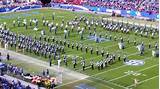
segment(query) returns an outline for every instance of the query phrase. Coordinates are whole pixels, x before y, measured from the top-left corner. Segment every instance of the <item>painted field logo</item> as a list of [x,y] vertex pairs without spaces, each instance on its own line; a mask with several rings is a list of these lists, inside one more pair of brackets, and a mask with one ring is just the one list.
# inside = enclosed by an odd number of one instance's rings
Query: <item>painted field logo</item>
[[134,66],[139,66],[144,65],[145,62],[142,60],[129,60],[126,62],[124,62],[124,64]]

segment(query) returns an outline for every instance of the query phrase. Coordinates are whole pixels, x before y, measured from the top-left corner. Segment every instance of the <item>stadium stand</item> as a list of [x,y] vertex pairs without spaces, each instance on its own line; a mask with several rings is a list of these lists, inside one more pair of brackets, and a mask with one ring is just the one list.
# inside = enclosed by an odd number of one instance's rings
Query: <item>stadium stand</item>
[[[79,5],[86,7],[99,7],[103,9],[104,8],[118,10],[124,10],[137,11],[141,12],[141,15],[146,17],[152,14],[157,14],[159,13],[159,9],[158,7],[159,3],[158,0],[53,0],[52,3],[58,3],[63,4],[59,7],[63,7],[62,5],[66,4],[70,4]],[[40,1],[34,2],[19,2],[14,2],[10,4],[6,5],[7,4],[2,2],[4,1],[0,0],[0,14],[1,12],[5,12],[12,11],[14,9],[19,8],[16,10],[23,10],[37,8],[41,8],[41,3]],[[13,81],[8,81],[4,78],[0,77],[0,87],[2,87],[4,89],[12,89],[10,88],[16,89],[20,89],[17,87],[21,87],[22,89],[26,88],[27,89],[31,89],[30,86],[25,86],[20,83],[21,82],[16,83]],[[15,76],[17,73],[21,75],[23,71],[17,67],[11,66],[11,69],[9,66],[9,71],[14,72]],[[82,8],[79,8],[75,6],[64,6],[65,9],[69,7],[73,9],[73,8],[75,9],[82,10]],[[105,9],[100,11],[102,11],[102,12],[107,10]],[[121,13],[122,15],[124,14],[122,13]]]
[[[46,75],[41,75],[43,76],[37,75],[33,75],[27,72],[25,73],[23,69],[24,68],[21,68],[11,64],[7,64],[3,63],[0,62],[0,74],[4,76],[0,76],[0,89],[1,89],[2,86],[2,89],[33,89],[30,87],[35,87],[37,85],[41,87],[54,87],[56,83],[56,78],[52,77],[49,77],[49,74],[46,73]],[[8,74],[15,77],[13,80],[12,77],[8,77]],[[21,80],[22,81],[18,80],[19,79],[23,79],[24,81],[25,79],[24,83],[22,80]],[[25,81],[27,82],[30,82],[26,84],[25,82]],[[32,86],[27,85],[29,84]],[[15,78],[19,78],[17,79]],[[12,80],[14,81],[11,81]]]
[[158,11],[159,7],[158,9],[159,2],[157,1],[151,1],[151,2],[147,0],[88,0],[82,5],[87,6],[85,5],[89,6],[87,5],[92,6],[105,7],[109,9],[125,10],[132,10],[143,11],[153,13],[158,13]]
[[[158,7],[159,3],[158,0],[52,0],[52,3],[70,4],[80,5],[87,6],[95,7],[99,7],[103,8],[104,7],[108,9],[121,10],[131,10],[143,12],[146,12],[150,14],[157,14],[159,12],[159,8]],[[11,9],[18,6],[23,6],[37,4],[35,5],[39,5],[42,3],[39,1],[35,1],[37,2],[28,2],[30,3],[22,2],[15,2],[11,4],[7,5],[1,5],[0,8],[0,12],[5,11],[3,10],[7,10],[4,8],[9,7],[7,8]]]
[[159,13],[159,1],[157,0],[146,0],[139,6],[138,11],[145,11],[151,13],[149,14]]
[[2,77],[0,77],[0,88],[5,89],[33,89],[29,86],[24,86],[23,83],[22,85],[20,81],[17,82],[13,81],[9,81],[6,79]]

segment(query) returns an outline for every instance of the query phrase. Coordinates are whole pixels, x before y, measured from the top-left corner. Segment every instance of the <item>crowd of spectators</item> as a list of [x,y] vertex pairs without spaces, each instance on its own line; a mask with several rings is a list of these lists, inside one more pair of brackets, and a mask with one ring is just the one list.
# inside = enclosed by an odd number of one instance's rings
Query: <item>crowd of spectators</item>
[[48,68],[47,71],[45,71],[43,70],[42,74],[43,74],[42,76],[38,75],[33,75],[29,73],[24,73],[23,68],[18,67],[14,65],[10,64],[1,63],[0,66],[0,75],[1,73],[0,80],[0,89],[2,88],[3,89],[31,89],[31,88],[28,84],[28,86],[23,85],[20,81],[16,80],[19,82],[11,81],[8,80],[10,79],[4,79],[6,78],[2,76],[6,75],[4,74],[16,77],[24,80],[28,82],[36,85],[40,87],[45,87],[49,88],[53,87],[52,88],[56,86],[57,82],[56,84],[56,78],[52,77],[49,76],[49,72]]
[[0,78],[0,89],[31,89],[31,88],[28,84],[28,86],[23,85],[20,81],[16,80],[18,81],[16,81],[9,79],[7,79],[2,75],[7,74],[21,75],[19,76],[23,75],[23,69],[18,67],[11,64],[9,64],[1,63],[0,68],[1,75]]
[[4,5],[2,3],[0,4],[0,8],[7,8],[5,7],[9,8],[13,8],[18,6],[22,6],[33,5],[41,5],[41,2],[39,1],[35,2],[28,2],[30,3],[26,2],[16,2]]
[[[159,10],[159,1],[157,0],[52,0],[52,3],[57,3],[72,4],[77,4],[85,6],[92,6],[105,7],[109,9],[125,10],[134,10],[139,11],[143,12],[141,11],[147,12],[151,14],[155,14],[155,13],[157,14]],[[36,4],[40,5],[42,3],[39,1],[35,2],[31,2],[29,3],[23,2],[15,2],[11,4],[7,5],[0,5],[0,8],[11,7],[23,6],[28,5]]]
[[3,89],[33,89],[29,86],[30,85],[26,86],[20,83],[22,82],[19,81],[15,82],[14,80],[12,81],[6,79],[2,77],[0,77],[0,88]]
[[20,68],[11,64],[8,64],[7,67],[7,72],[17,75],[23,75],[23,68]]
[[[105,7],[109,9],[125,10],[132,10],[148,12],[148,13],[153,14],[158,13],[159,9],[159,1],[157,0],[52,0],[57,3],[62,3],[75,4],[79,4],[85,6],[92,6],[96,7],[94,6],[98,7],[96,6],[101,7]],[[80,1],[82,2],[79,2]]]
[[157,0],[151,0],[147,1],[144,1],[139,7],[138,9],[137,7],[138,11],[145,11],[149,13],[159,13],[159,1]]
[[158,4],[159,6],[159,2],[156,0],[149,1],[147,0],[86,0],[83,4],[83,5],[88,6],[94,6],[105,7],[109,9],[125,10],[132,10],[143,11],[151,13],[158,13],[159,9]]

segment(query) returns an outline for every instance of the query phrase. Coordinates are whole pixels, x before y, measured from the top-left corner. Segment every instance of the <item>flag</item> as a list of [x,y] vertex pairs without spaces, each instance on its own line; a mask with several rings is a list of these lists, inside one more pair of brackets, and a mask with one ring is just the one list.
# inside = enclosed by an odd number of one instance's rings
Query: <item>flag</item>
[[5,43],[5,49],[8,49],[8,43]]
[[60,64],[61,60],[58,60],[58,70],[60,68]]

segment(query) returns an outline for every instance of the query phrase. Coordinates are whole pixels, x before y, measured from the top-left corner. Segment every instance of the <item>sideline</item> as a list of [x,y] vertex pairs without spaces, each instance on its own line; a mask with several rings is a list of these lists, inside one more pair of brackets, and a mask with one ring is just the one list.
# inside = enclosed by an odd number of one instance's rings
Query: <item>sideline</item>
[[[23,54],[18,53],[14,52],[16,51],[6,50],[2,48],[0,48],[0,53],[1,51],[2,55],[7,55],[7,53],[11,54],[11,58],[13,58],[15,60],[21,60],[28,63],[33,63],[33,64],[47,68],[56,72],[58,71],[58,66],[54,65],[53,65],[50,67],[48,63],[44,61],[40,60],[37,59]],[[85,75],[75,71],[73,71],[69,69],[62,67],[60,68],[63,69],[63,74],[64,76],[67,75],[71,77],[71,78],[75,78],[79,80],[80,79],[88,78],[90,76]],[[68,71],[70,72],[65,72]]]
[[[19,79],[6,75],[2,76],[0,76],[0,77],[5,79],[9,81],[13,81],[14,79],[15,82],[20,81],[22,85],[26,86],[30,85],[29,86],[36,89],[38,88],[38,86],[31,83],[29,83],[25,81]],[[41,87],[40,89],[46,89],[42,87]]]
[[[138,82],[138,85],[142,83],[146,82],[155,78],[159,77],[159,75],[155,76],[152,77],[147,79],[140,82]],[[127,86],[127,88],[134,86],[136,84],[132,84],[132,85]]]

